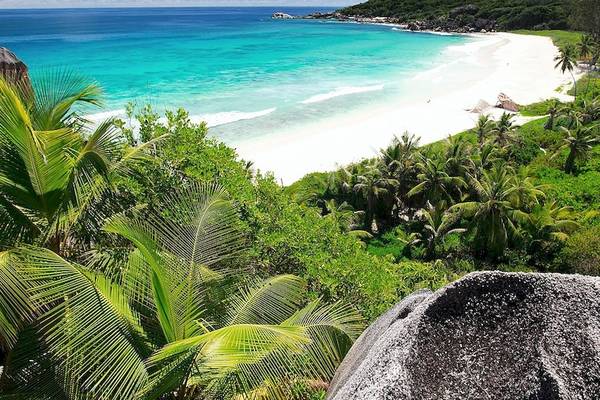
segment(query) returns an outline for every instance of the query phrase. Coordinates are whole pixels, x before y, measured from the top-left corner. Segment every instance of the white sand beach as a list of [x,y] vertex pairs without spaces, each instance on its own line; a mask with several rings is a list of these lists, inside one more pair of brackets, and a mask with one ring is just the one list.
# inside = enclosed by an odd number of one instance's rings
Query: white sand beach
[[[285,184],[289,184],[310,172],[334,170],[337,166],[375,155],[379,149],[387,145],[395,135],[408,131],[421,137],[421,144],[431,143],[447,136],[473,127],[478,117],[477,113],[466,111],[473,108],[482,100],[492,105],[496,104],[499,93],[504,93],[520,104],[526,104],[553,97],[565,99],[569,97],[556,91],[561,86],[568,87],[572,82],[569,74],[564,75],[554,68],[553,58],[558,53],[550,38],[503,33],[481,35],[481,39],[464,45],[451,47],[446,50],[455,54],[454,61],[417,75],[410,83],[409,95],[396,103],[340,115],[295,128],[239,143],[236,148],[243,158],[254,162],[255,167],[263,171],[271,171]],[[485,111],[494,115],[502,114],[502,110]],[[373,96],[379,95],[374,91]]]

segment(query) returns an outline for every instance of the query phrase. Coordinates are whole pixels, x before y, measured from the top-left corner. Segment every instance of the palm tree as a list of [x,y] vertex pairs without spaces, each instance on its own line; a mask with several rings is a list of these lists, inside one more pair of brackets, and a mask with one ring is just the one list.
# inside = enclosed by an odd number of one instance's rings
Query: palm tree
[[420,242],[426,243],[426,259],[432,259],[436,257],[436,249],[451,234],[463,233],[467,230],[463,228],[452,228],[460,219],[458,213],[446,213],[445,202],[441,202],[435,207],[428,203],[426,209],[421,210],[421,217],[424,223],[423,230],[419,236]]
[[420,139],[406,132],[399,138],[395,136],[389,146],[380,150],[380,156],[383,164],[392,174],[397,170],[401,168],[406,167],[406,163],[413,160],[417,150],[419,141]]
[[353,235],[366,236],[369,236],[359,231],[359,221],[361,221],[365,213],[362,211],[356,211],[351,205],[346,202],[339,204],[334,198],[329,200],[323,201],[323,208],[325,212],[324,217],[335,221],[342,231],[347,233],[357,232]]
[[[600,140],[593,131],[594,127],[590,127],[586,128],[578,127],[574,130],[572,130],[562,127],[562,129],[566,136],[563,140],[563,145],[559,148],[559,152],[562,150],[568,150],[568,154],[564,166],[565,172],[571,174],[575,171],[576,162],[579,160],[586,160],[590,151],[594,145],[599,143]],[[559,153],[554,154],[558,155]]]
[[419,183],[408,192],[409,197],[421,195],[431,203],[435,204],[443,200],[452,202],[455,194],[460,195],[462,188],[467,186],[462,178],[454,176],[450,176],[445,170],[445,163],[438,159],[434,160],[429,158],[425,158],[420,162],[416,164],[420,171],[418,175]]
[[586,125],[599,119],[600,119],[600,100],[592,100],[594,101],[583,100],[583,101],[579,115],[582,124]]
[[365,169],[361,175],[357,176],[357,182],[353,188],[354,192],[361,195],[366,205],[365,214],[365,226],[368,232],[373,232],[373,223],[378,199],[382,199],[390,194],[394,187],[398,187],[398,182],[393,179],[384,177],[382,173],[377,166],[378,165],[370,164],[365,167]]
[[478,139],[479,147],[482,148],[486,138],[491,133],[494,128],[494,121],[487,115],[480,115],[480,116],[474,129]]
[[445,158],[446,159],[445,166],[447,173],[451,176],[455,176],[464,177],[468,173],[474,170],[475,166],[472,157],[472,151],[471,144],[463,137],[459,135],[451,136],[446,141],[447,144]]
[[406,132],[400,138],[395,137],[390,145],[386,148],[380,150],[380,158],[384,174],[387,178],[392,179],[398,184],[395,187],[395,194],[399,202],[406,201],[406,195],[409,187],[413,185],[416,177],[415,160],[417,156],[417,150],[419,138]]
[[529,211],[534,207],[540,204],[540,200],[545,199],[544,186],[536,184],[534,179],[530,175],[528,167],[521,167],[514,176],[513,181],[514,189],[512,195],[512,203],[514,208],[522,210]]
[[496,136],[494,138],[494,143],[500,146],[500,147],[504,147],[511,143],[516,141],[514,134],[518,126],[514,125],[513,121],[514,115],[509,113],[504,112],[501,117],[496,123],[494,128],[492,129],[491,133]]
[[[337,196],[351,201],[354,194],[353,189],[357,183],[357,178],[360,174],[362,166],[355,164],[350,164],[331,173],[329,175],[326,194],[333,196]],[[352,204],[356,204],[353,201]]]
[[542,205],[538,205],[534,207],[529,215],[529,231],[532,237],[532,244],[539,244],[545,241],[558,240],[563,241],[567,239],[569,235],[580,227],[578,223],[574,221],[574,211],[572,207],[560,207],[555,200]]
[[[23,398],[124,399],[184,399],[207,398],[231,399],[260,389],[276,400],[288,398],[289,384],[299,380],[328,380],[361,328],[360,321],[355,313],[341,304],[321,305],[319,301],[306,301],[304,295],[306,284],[299,278],[288,275],[259,280],[242,281],[234,268],[234,258],[243,248],[243,238],[236,212],[216,185],[192,185],[170,195],[166,211],[139,209],[113,216],[105,226],[106,231],[128,240],[131,244],[125,258],[114,258],[107,263],[102,252],[93,254],[88,265],[84,266],[67,261],[48,249],[23,247],[0,254],[1,285],[20,296],[7,300],[4,289],[0,295],[0,309],[28,312],[19,299],[34,310],[34,329],[26,330],[14,340],[2,376],[3,393]],[[11,331],[4,332],[0,324],[2,336],[10,337]]]
[[558,116],[560,121],[566,120],[568,124],[566,124],[569,129],[572,129],[577,126],[581,125],[581,115],[580,110],[578,106],[575,102],[572,102],[567,104],[560,108],[558,112]]
[[555,68],[559,68],[563,74],[567,71],[569,71],[572,77],[574,86],[574,97],[577,98],[577,86],[575,77],[573,72],[574,68],[577,64],[577,51],[574,45],[569,44],[559,49],[559,54],[555,58],[556,63]]
[[474,176],[478,178],[484,170],[488,170],[499,160],[498,149],[491,144],[484,144],[484,146],[479,148],[478,149],[473,161],[475,165]]
[[586,59],[591,55],[592,55],[595,44],[595,42],[592,36],[588,35],[583,35],[577,45],[579,52],[579,56],[585,59]]
[[[90,127],[74,110],[86,104],[99,105],[99,87],[66,75],[34,85],[35,96],[22,97],[19,89],[0,79],[0,155],[3,161],[0,166],[0,248],[10,247],[19,242],[36,243],[49,247],[60,254],[69,242],[69,232],[79,221],[92,201],[110,188],[112,177],[128,173],[131,162],[140,160],[147,145],[135,148],[126,145],[122,136],[110,119],[94,128]],[[90,218],[94,213],[87,213]]]
[[480,179],[470,178],[469,183],[477,195],[474,200],[454,205],[447,212],[452,213],[458,213],[460,217],[469,219],[474,229],[475,245],[480,253],[491,258],[497,258],[503,255],[511,239],[518,237],[518,225],[527,218],[525,213],[514,208],[512,200],[516,189],[514,185],[514,178],[507,167],[496,165],[491,171],[484,171]]
[[557,100],[555,99],[551,104],[549,108],[548,109],[548,119],[544,126],[544,129],[549,130],[555,129],[554,128],[556,118],[559,113],[561,103]]

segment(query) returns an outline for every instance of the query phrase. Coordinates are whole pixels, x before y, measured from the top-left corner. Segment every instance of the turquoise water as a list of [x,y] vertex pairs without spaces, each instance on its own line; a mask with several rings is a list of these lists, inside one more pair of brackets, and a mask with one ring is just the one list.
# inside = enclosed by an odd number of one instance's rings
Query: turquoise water
[[[100,82],[106,93],[106,110],[120,110],[129,100],[140,104],[149,103],[158,109],[185,107],[191,114],[207,120],[217,134],[231,142],[339,113],[343,113],[397,96],[410,95],[403,91],[404,84],[417,72],[445,63],[443,49],[470,40],[463,37],[401,32],[391,27],[301,20],[271,21],[272,8],[171,8],[156,9],[0,10],[0,45],[8,47],[28,64],[33,75],[50,69],[67,67]],[[315,9],[283,9],[294,14],[305,14]]]

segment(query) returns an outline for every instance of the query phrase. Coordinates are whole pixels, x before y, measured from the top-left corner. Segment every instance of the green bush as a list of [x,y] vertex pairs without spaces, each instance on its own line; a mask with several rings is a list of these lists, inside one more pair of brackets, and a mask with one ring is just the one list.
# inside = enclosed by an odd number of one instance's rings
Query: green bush
[[[584,76],[577,81],[577,88],[578,100],[580,101],[584,99],[588,101],[591,101],[598,98],[600,95],[600,75],[597,71],[593,73],[589,73]],[[573,88],[569,90],[569,94],[574,95],[574,91]]]
[[555,101],[554,99],[550,99],[539,102],[533,103],[519,107],[519,112],[524,116],[543,116],[548,114],[550,108],[554,105]]
[[562,206],[569,206],[578,211],[585,211],[591,209],[596,209],[600,203],[600,172],[596,171],[585,172],[575,176],[570,175],[559,169],[549,167],[545,167],[537,170],[538,179],[538,183],[546,186],[546,193],[548,198],[555,200]]
[[567,240],[563,249],[560,255],[561,266],[565,271],[596,276],[600,275],[600,226],[595,226],[590,228],[582,230],[574,234]]
[[403,231],[401,227],[397,227],[397,228],[386,233],[375,239],[368,242],[367,247],[367,251],[373,255],[382,256],[391,255],[397,262],[406,256],[409,249],[407,245],[408,235]]

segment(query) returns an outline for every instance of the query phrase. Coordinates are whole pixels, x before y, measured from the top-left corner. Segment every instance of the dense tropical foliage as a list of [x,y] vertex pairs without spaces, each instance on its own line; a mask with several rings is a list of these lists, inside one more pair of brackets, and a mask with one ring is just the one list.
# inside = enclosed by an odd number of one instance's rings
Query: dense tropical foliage
[[569,27],[569,12],[573,8],[568,0],[532,0],[528,1],[514,0],[447,0],[443,1],[435,0],[416,1],[408,0],[371,0],[340,10],[343,14],[354,15],[395,17],[405,21],[435,19],[452,17],[458,19],[460,24],[469,24],[479,19],[487,19],[496,20],[499,28],[507,30],[514,29],[565,29]]
[[34,86],[33,94],[0,80],[0,150],[3,156],[0,173],[3,250],[0,255],[0,344],[3,369],[0,384],[3,395],[26,398],[54,399],[207,398],[288,398],[296,385],[323,387],[363,326],[358,313],[343,304],[307,297],[305,280],[290,274],[268,276],[248,273],[244,226],[235,207],[219,184],[183,179],[156,203],[142,203],[118,188],[140,182],[143,170],[156,161],[153,153],[171,133],[154,130],[137,145],[118,122],[107,120],[93,128],[77,114],[78,103],[99,104],[99,88],[68,76]]
[[472,129],[436,143],[419,147],[419,138],[404,132],[375,156],[328,173],[314,173],[283,189],[271,175],[257,171],[227,146],[208,135],[206,124],[194,124],[183,109],[161,117],[149,107],[128,106],[128,118],[92,123],[81,116],[102,102],[98,86],[64,73],[45,77],[28,89],[0,80],[0,347],[0,398],[53,399],[320,399],[335,369],[365,325],[402,297],[420,288],[435,289],[471,271],[482,269],[573,272],[600,275],[600,140],[600,76],[594,71],[598,42],[587,37],[570,52],[573,64],[583,61],[591,71],[576,83],[577,96],[572,104],[553,100],[523,107],[522,113],[536,118],[520,127],[512,114],[482,115]]
[[[523,113],[536,119],[522,126],[515,125],[513,114],[504,113],[495,120],[488,115],[481,115],[473,129],[450,138],[446,141],[418,148],[418,139],[406,133],[392,142],[388,148],[382,149],[380,157],[351,165],[328,175],[310,175],[287,190],[293,193],[311,192],[307,203],[329,201],[346,204],[362,217],[362,225],[355,220],[351,229],[364,229],[374,234],[373,238],[365,239],[368,250],[374,254],[392,254],[395,260],[412,259],[431,260],[443,258],[445,267],[457,271],[468,271],[465,261],[473,268],[502,268],[547,271],[589,271],[589,267],[581,270],[560,254],[562,249],[569,244],[571,234],[591,229],[597,222],[597,186],[593,181],[598,174],[600,103],[597,73],[592,71],[577,83],[572,91],[577,100],[567,104],[554,99],[523,107]],[[588,61],[600,47],[592,37],[583,35],[578,43],[568,44],[557,57],[557,69],[566,72],[574,70],[580,59],[586,69],[595,69]],[[363,190],[367,181],[369,191]]]

